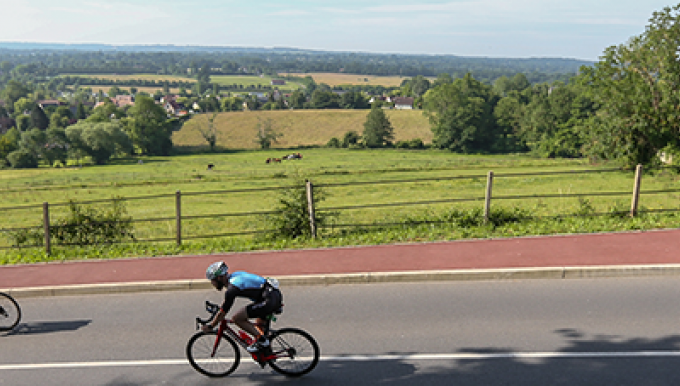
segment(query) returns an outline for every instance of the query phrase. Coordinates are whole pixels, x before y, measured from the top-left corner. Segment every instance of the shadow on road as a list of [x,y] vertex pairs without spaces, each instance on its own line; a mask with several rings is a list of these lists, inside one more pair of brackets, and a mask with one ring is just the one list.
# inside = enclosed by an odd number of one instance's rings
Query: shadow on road
[[68,331],[75,331],[90,324],[92,320],[76,320],[72,321],[42,322],[23,323],[19,324],[15,329],[5,334],[6,335],[32,335]]

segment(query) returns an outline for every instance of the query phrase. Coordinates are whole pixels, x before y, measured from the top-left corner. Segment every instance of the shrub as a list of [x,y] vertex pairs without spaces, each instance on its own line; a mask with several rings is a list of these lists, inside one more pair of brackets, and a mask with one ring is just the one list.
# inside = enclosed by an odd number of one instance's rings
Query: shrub
[[[306,181],[298,176],[294,185],[282,190],[279,197],[277,212],[273,214],[264,215],[264,221],[270,231],[262,237],[265,239],[293,239],[311,236],[311,225],[307,198]],[[328,223],[329,220],[337,214],[330,212],[323,213],[315,212],[314,221],[317,229],[319,229]],[[316,204],[325,200],[325,192],[319,188],[314,188],[314,200]]]
[[330,139],[326,145],[326,147],[333,148],[341,148],[342,146],[342,144],[338,138],[334,137]]
[[7,156],[7,159],[13,168],[38,168],[38,160],[32,153],[27,150],[23,149],[19,149],[12,152]]
[[52,231],[52,236],[57,244],[68,245],[87,245],[119,242],[128,239],[135,240],[132,218],[128,216],[123,202],[119,199],[114,199],[110,210],[91,208],[86,208],[71,201],[69,205],[69,213],[68,217],[58,220]]

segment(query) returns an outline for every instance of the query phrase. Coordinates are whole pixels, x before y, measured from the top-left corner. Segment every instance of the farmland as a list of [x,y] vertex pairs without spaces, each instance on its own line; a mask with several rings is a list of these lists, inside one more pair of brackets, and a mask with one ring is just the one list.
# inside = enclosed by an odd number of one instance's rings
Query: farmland
[[[214,123],[217,129],[217,146],[227,149],[254,149],[258,147],[255,141],[257,123],[263,119],[272,119],[273,129],[284,135],[271,147],[282,148],[325,145],[332,137],[342,138],[346,132],[353,130],[361,135],[368,110],[283,110],[281,111],[256,111],[221,113],[216,116]],[[395,141],[409,140],[419,138],[426,143],[431,143],[433,135],[430,126],[422,111],[410,110],[387,110],[386,113],[394,128]],[[207,147],[206,142],[199,132],[199,128],[206,130],[210,114],[203,114],[192,117],[181,130],[173,134],[173,141],[177,146],[194,148]]]
[[396,87],[400,86],[403,80],[411,78],[410,77],[390,76],[383,76],[365,75],[338,73],[280,73],[281,76],[291,76],[302,77],[311,76],[317,84],[325,83],[331,87],[341,85],[366,85],[375,86]]

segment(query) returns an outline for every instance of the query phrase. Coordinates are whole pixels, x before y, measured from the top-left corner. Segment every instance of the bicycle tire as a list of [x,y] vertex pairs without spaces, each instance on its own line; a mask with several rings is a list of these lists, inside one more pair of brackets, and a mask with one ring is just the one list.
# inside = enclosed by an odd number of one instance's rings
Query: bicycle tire
[[269,339],[271,352],[279,356],[276,360],[272,360],[268,362],[272,369],[281,374],[292,377],[298,377],[306,374],[313,370],[318,363],[320,356],[320,350],[318,344],[310,334],[302,330],[295,328],[286,328],[272,332]]
[[211,377],[224,377],[232,373],[238,366],[240,362],[241,355],[235,342],[228,336],[223,333],[220,345],[217,349],[214,357],[211,355],[217,335],[216,331],[200,332],[193,335],[188,342],[186,348],[186,354],[190,364],[195,370],[204,375]]
[[14,298],[9,295],[4,293],[0,293],[0,331],[8,331],[13,329],[17,326],[21,319],[21,310],[18,304]]

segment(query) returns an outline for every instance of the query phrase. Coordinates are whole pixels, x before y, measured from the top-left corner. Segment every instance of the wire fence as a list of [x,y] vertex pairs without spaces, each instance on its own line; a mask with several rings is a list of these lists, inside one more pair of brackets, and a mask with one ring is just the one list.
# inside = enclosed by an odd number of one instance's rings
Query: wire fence
[[[496,175],[491,171],[484,175],[465,175],[404,179],[315,184],[310,181],[306,181],[306,188],[310,230],[313,237],[317,237],[316,213],[347,213],[352,211],[390,209],[417,206],[449,205],[479,202],[483,203],[483,222],[489,222],[492,202],[536,200],[560,198],[631,197],[630,209],[619,211],[621,215],[636,216],[639,211],[640,195],[680,193],[680,189],[657,189],[641,192],[642,167],[638,166],[635,172],[632,190],[576,193],[520,194],[492,195],[494,181],[501,178],[540,177],[619,172],[624,171],[618,168],[589,170],[522,173],[511,173]],[[75,202],[44,203],[40,205],[28,205],[0,208],[0,212],[6,217],[10,211],[42,210],[42,223],[40,226],[1,228],[0,234],[33,234],[31,241],[15,242],[10,245],[0,245],[0,250],[42,247],[50,254],[54,235],[62,226],[50,220],[51,211],[72,205],[92,205],[119,201],[130,202],[145,200],[174,199],[173,215],[129,218],[125,221],[132,224],[166,223],[166,234],[150,234],[145,238],[116,239],[115,243],[156,242],[174,242],[180,245],[186,240],[217,238],[268,234],[276,230],[259,228],[251,229],[239,225],[228,231],[191,234],[183,234],[183,227],[191,222],[208,219],[215,221],[230,219],[242,225],[240,218],[278,215],[282,210],[231,211],[227,212],[187,215],[182,213],[184,202],[188,197],[213,195],[222,197],[242,194],[265,193],[269,195],[273,192],[300,187],[292,186],[270,186],[270,187],[192,192],[182,192],[132,197],[118,197],[110,199],[87,200]],[[315,189],[328,190],[359,186],[400,185],[416,183],[470,180],[478,181],[486,178],[484,194],[470,197],[461,197],[364,203],[366,204],[320,206],[314,199]],[[347,228],[403,226],[405,222],[386,219],[382,221],[360,222],[354,221],[334,222],[332,228]],[[680,208],[656,208],[643,211],[651,213],[678,212]],[[430,219],[417,221],[409,221],[408,225],[441,223],[445,220]],[[575,214],[555,214],[548,216],[530,216],[535,218],[571,216]],[[582,215],[599,216],[613,213],[593,211]],[[55,244],[68,246],[81,244],[60,241]],[[94,225],[116,225],[111,222],[95,222]]]

